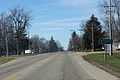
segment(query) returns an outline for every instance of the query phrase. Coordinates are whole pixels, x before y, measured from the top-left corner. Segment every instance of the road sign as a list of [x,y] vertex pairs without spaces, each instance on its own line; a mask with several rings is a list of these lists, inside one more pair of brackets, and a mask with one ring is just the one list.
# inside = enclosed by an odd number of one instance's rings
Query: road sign
[[109,39],[102,39],[98,41],[100,42],[98,43],[103,44],[113,44],[113,40]]

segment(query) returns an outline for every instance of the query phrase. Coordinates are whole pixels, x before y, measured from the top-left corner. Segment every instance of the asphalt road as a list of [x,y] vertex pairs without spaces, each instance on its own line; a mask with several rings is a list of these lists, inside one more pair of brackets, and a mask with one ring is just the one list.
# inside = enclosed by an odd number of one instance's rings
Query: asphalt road
[[80,66],[74,57],[75,56],[71,53],[66,52],[60,53],[61,52],[57,53],[53,53],[41,54],[36,56],[32,56],[24,57],[17,59],[2,65],[0,65],[0,80],[97,80],[92,76],[86,71],[85,70],[82,66]]

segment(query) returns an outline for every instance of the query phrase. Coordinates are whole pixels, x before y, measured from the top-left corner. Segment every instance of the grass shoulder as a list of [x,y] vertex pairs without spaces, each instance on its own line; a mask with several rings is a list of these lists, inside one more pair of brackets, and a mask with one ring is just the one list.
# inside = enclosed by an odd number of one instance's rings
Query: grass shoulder
[[10,57],[12,56],[6,57],[2,56],[1,58],[0,56],[0,64],[3,64],[12,60],[16,58],[14,57]]
[[120,54],[113,54],[113,56],[109,56],[109,54],[106,55],[106,61],[104,61],[104,54],[102,53],[98,54],[90,54],[83,56],[84,59],[92,63],[93,64],[94,64],[99,67],[111,73],[116,75],[116,76],[120,77]]
[[20,57],[29,56],[34,56],[39,54],[24,54],[22,55],[13,55],[6,57],[4,56],[0,57],[0,65],[10,61]]

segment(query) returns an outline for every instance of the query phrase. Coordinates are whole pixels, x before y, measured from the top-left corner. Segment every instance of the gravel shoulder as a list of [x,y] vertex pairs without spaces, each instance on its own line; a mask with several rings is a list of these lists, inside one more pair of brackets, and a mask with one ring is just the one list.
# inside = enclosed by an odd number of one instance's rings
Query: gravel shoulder
[[120,80],[120,78],[113,75],[98,67],[94,65],[83,59],[83,56],[87,54],[72,54],[73,57],[74,55],[74,57],[79,64],[81,64],[82,68],[86,70],[84,71],[87,71],[87,73],[90,73],[88,74],[95,78],[95,80]]
[[115,76],[120,78],[120,73],[116,71],[115,71],[108,67],[104,65],[98,63],[90,59],[85,56],[83,56],[83,59],[96,66],[103,70],[104,70],[109,73],[113,75],[115,75]]

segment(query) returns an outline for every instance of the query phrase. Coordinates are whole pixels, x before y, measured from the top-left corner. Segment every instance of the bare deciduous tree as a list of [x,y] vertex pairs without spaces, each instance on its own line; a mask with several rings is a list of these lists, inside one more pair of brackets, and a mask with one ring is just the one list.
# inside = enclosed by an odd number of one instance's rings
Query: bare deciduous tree
[[26,8],[21,8],[17,7],[10,10],[10,12],[9,17],[12,23],[12,25],[14,28],[14,32],[16,36],[17,44],[17,53],[18,55],[20,51],[21,53],[22,49],[20,49],[20,44],[19,46],[20,40],[20,39],[24,39],[26,37],[25,32],[26,34],[26,31],[30,25],[31,18],[30,11],[25,9]]
[[13,25],[12,27],[11,22],[8,15],[4,13],[1,13],[0,18],[0,25],[1,33],[0,31],[1,35],[1,47],[4,49],[0,49],[3,51],[1,52],[6,52],[7,57],[8,55],[8,50],[9,52],[8,48],[9,50],[9,45],[8,45],[10,40],[13,36]]
[[[112,6],[116,6],[112,8],[112,20],[111,24],[112,22],[112,28],[113,32],[112,36],[113,34],[113,39],[118,42],[120,41],[120,0],[112,0]],[[102,2],[100,10],[103,14],[103,15],[102,19],[104,23],[104,27],[105,25],[104,30],[105,28],[107,33],[108,30],[109,21],[108,12],[109,14],[108,8],[103,7],[105,6],[109,6],[109,2],[108,2],[105,0],[103,0],[103,4]]]

